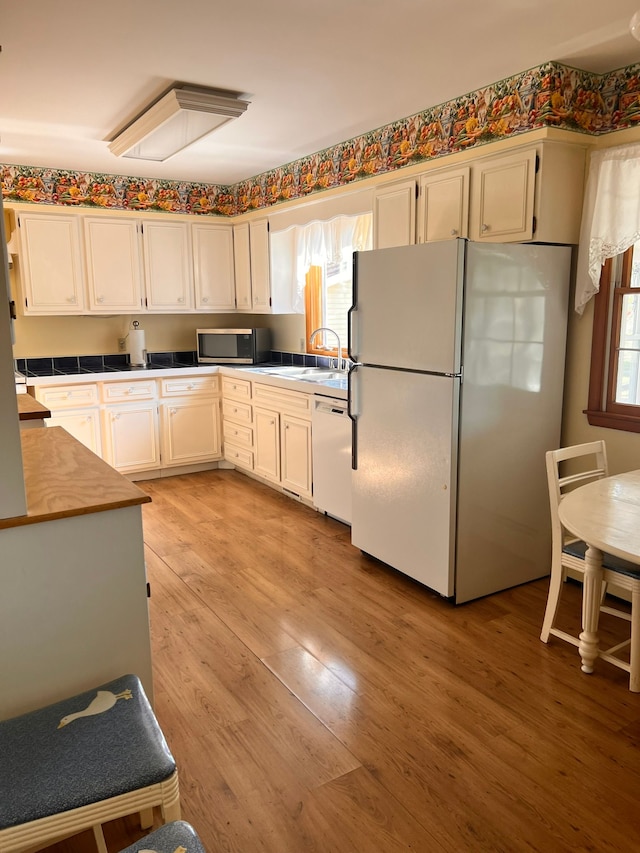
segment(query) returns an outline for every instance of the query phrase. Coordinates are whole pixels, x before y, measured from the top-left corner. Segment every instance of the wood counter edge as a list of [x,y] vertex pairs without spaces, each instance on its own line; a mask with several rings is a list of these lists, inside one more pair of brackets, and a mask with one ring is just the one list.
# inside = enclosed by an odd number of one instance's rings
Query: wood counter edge
[[139,505],[150,502],[151,498],[137,486],[132,483],[74,438],[60,426],[22,431],[21,436],[24,476],[27,501],[27,515],[0,519],[0,529],[15,527]]
[[42,419],[51,417],[51,412],[48,408],[38,401],[30,393],[16,394],[19,419],[21,421],[36,419]]

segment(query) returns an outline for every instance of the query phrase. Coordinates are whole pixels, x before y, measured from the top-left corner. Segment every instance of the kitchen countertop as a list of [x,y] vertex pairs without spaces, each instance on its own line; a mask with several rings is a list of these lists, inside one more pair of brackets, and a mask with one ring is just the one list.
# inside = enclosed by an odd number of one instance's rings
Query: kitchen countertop
[[137,505],[150,502],[151,498],[70,435],[61,427],[51,427],[47,429],[28,430],[21,433],[23,464],[27,502],[27,515],[0,519],[0,529],[10,528]]
[[27,377],[28,387],[39,386],[82,384],[93,382],[101,382],[126,381],[134,379],[154,378],[169,378],[188,375],[214,375],[219,373],[223,375],[246,374],[251,380],[309,394],[319,394],[343,399],[347,398],[347,386],[346,373],[344,379],[332,379],[320,381],[306,380],[300,377],[280,376],[272,373],[266,374],[259,372],[265,366],[278,367],[272,363],[252,366],[194,365],[174,367],[155,366],[146,368],[128,368],[124,370],[113,370],[94,373],[88,371],[50,374]]

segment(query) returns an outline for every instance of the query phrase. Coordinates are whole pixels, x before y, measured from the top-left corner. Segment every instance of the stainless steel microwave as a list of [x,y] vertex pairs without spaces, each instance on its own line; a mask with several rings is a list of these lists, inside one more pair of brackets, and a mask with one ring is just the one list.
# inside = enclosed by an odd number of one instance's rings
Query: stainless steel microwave
[[269,329],[262,328],[246,329],[197,329],[197,356],[198,362],[220,364],[252,364],[271,360],[271,334]]

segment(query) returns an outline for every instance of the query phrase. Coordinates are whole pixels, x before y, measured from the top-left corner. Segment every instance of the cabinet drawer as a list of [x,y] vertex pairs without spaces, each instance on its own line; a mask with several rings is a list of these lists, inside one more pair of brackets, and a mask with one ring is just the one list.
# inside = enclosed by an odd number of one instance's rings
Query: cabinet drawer
[[222,376],[222,386],[223,396],[231,398],[235,400],[250,400],[252,396],[251,389],[251,382],[249,381],[226,376]]
[[258,383],[254,383],[253,396],[254,401],[271,409],[291,412],[301,416],[308,415],[310,418],[311,408],[311,395],[306,394],[301,392],[284,390],[279,387]]
[[232,400],[223,399],[223,415],[224,419],[236,422],[248,424],[252,423],[252,406],[248,404]]
[[249,448],[253,447],[253,428],[245,426],[225,420],[224,423],[224,435],[225,443],[230,442],[236,445]]
[[37,388],[36,399],[51,410],[89,406],[94,406],[98,404],[98,384],[79,384],[75,385],[46,387]]
[[219,390],[218,378],[217,374],[212,376],[191,376],[170,378],[161,380],[161,397],[170,397],[186,395],[212,395],[217,394]]
[[156,385],[155,380],[148,380],[134,380],[127,382],[108,382],[102,383],[102,398],[104,402],[122,402],[132,400],[145,400],[154,399],[156,395]]
[[254,459],[253,452],[244,448],[225,444],[224,458],[228,461],[238,466],[252,470],[254,469]]

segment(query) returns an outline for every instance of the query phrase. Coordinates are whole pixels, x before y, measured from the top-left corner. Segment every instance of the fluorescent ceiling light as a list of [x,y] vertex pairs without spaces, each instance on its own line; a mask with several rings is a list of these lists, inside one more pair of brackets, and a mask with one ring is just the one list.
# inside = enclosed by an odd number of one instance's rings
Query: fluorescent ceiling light
[[240,100],[232,95],[217,90],[185,87],[172,89],[147,109],[112,140],[109,144],[110,151],[117,156],[162,162],[224,124],[243,114],[247,108],[248,102]]

